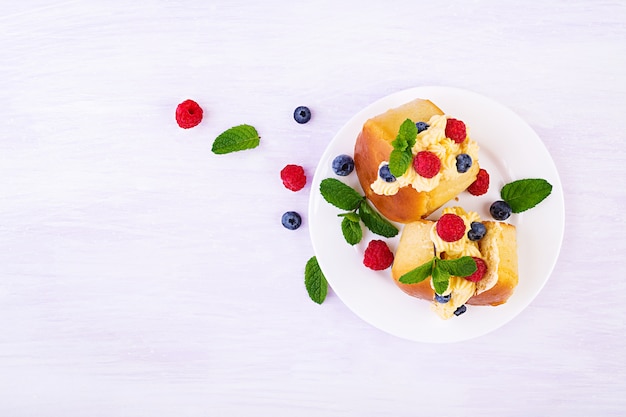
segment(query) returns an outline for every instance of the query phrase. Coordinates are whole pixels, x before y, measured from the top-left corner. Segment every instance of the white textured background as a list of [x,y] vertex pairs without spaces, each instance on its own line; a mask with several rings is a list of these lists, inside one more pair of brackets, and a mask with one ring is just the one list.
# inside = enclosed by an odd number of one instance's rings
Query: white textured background
[[[244,1],[62,2],[28,0],[0,6],[0,416],[229,416],[250,415],[407,416],[431,414],[464,416],[619,415],[626,413],[625,272],[626,76],[626,4],[621,1],[460,2],[389,1],[371,5],[361,1],[259,2]],[[283,188],[277,173],[286,163],[301,163],[310,175],[335,132],[358,110],[390,92],[421,85],[446,85],[465,88],[493,98],[519,113],[541,136],[559,168],[567,203],[565,240],[557,266],[545,289],[519,317],[493,333],[461,344],[433,345],[408,342],[383,333],[355,317],[331,291],[322,307],[310,302],[303,285],[304,263],[313,255],[306,224],[294,233],[280,226],[280,215],[289,209],[306,213],[309,188],[295,194]],[[240,122],[255,125],[263,138],[259,149],[224,156],[213,155],[209,149],[216,134]],[[199,102],[206,112],[202,124],[191,130],[178,129],[173,116],[176,105],[189,97]],[[313,121],[301,126],[292,120],[293,109],[302,103],[314,109]]]

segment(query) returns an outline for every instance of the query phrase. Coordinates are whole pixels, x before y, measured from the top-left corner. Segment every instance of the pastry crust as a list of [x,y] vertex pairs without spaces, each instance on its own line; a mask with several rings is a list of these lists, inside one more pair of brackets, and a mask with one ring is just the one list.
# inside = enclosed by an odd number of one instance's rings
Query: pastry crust
[[[497,281],[485,291],[476,295],[469,300],[467,304],[476,305],[497,305],[505,303],[513,293],[518,283],[518,258],[517,253],[516,230],[515,226],[506,223],[490,222],[484,222],[487,229],[485,237],[479,241],[479,246],[481,253],[485,255],[488,268],[497,271]],[[497,266],[495,265],[496,259],[489,259],[490,247],[497,247]]]
[[425,220],[418,220],[404,226],[396,252],[392,269],[392,276],[397,286],[406,293],[414,297],[432,301],[435,294],[430,284],[430,278],[416,284],[404,284],[399,282],[399,278],[403,275],[428,261],[433,258],[435,251],[434,245],[430,237],[430,230],[435,222]]
[[[516,235],[516,227],[506,223],[484,221],[488,233],[479,241],[479,248],[487,265],[487,274],[477,285],[476,294],[466,302],[472,305],[499,305],[505,303],[513,293],[518,283],[518,265]],[[431,286],[429,279],[416,284],[404,284],[399,282],[399,278],[406,273],[430,260],[434,255],[433,243],[430,237],[430,230],[435,222],[425,220],[420,220],[405,225],[400,240],[395,256],[392,272],[392,276],[398,287],[411,296],[431,301],[434,297],[434,291]]]
[[416,99],[401,106],[390,110],[366,121],[356,141],[354,152],[355,168],[362,188],[366,196],[374,205],[382,215],[391,220],[402,223],[410,223],[422,218],[426,217],[463,191],[473,183],[479,170],[479,165],[476,161],[466,173],[454,179],[442,180],[436,188],[428,192],[419,192],[410,186],[403,187],[394,195],[388,196],[376,194],[371,188],[371,184],[377,179],[379,166],[384,161],[388,161],[393,147],[391,143],[396,137],[401,124],[408,118],[415,122],[428,122],[432,116],[445,114],[434,104],[430,100]]

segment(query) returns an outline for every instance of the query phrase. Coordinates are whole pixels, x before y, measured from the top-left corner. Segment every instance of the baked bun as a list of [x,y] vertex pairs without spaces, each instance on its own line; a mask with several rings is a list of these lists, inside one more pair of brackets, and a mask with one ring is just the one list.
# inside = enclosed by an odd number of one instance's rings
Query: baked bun
[[[354,152],[355,168],[362,188],[366,196],[383,216],[393,221],[407,223],[426,217],[463,191],[475,181],[479,169],[478,158],[478,145],[468,137],[459,145],[444,135],[447,117],[431,100],[416,99],[401,106],[387,111],[366,121],[356,141]],[[429,128],[418,135],[416,146],[412,149],[414,157],[419,150],[428,150],[437,154],[441,160],[441,169],[435,178],[428,180],[421,177],[416,180],[411,179],[417,177],[412,165],[407,172],[412,178],[400,178],[392,184],[387,183],[379,178],[379,170],[382,164],[388,162],[393,148],[392,143],[397,137],[400,126],[406,119],[429,124]],[[472,164],[466,172],[458,173],[456,167],[456,156],[461,153],[468,153],[472,158]],[[372,187],[378,180],[376,192]],[[421,140],[426,134],[428,138]]]
[[[518,281],[518,267],[516,233],[516,227],[506,223],[487,221],[482,222],[487,230],[484,237],[476,242],[468,241],[467,234],[458,242],[454,243],[456,252],[451,255],[441,250],[442,245],[435,229],[436,222],[427,220],[420,220],[405,225],[402,232],[392,268],[392,276],[398,287],[411,296],[431,301],[436,297],[429,278],[417,284],[406,284],[399,282],[401,276],[432,259],[436,255],[442,258],[456,258],[462,256],[474,256],[483,259],[487,267],[485,274],[481,280],[475,283],[460,277],[451,277],[447,294],[451,296],[450,302],[445,304],[433,302],[433,308],[444,318],[452,317],[455,309],[464,304],[477,305],[499,305],[505,303],[513,293]],[[468,228],[472,221],[479,221],[476,213],[466,213],[460,208],[444,208],[444,212],[461,215]]]

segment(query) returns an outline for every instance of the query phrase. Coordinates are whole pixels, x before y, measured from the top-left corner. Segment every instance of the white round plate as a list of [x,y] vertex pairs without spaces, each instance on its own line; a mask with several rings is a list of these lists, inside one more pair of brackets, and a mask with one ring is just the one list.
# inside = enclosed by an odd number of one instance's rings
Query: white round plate
[[[562,242],[564,227],[564,206],[562,186],[554,163],[541,140],[527,123],[506,107],[476,93],[450,87],[417,87],[392,94],[377,101],[356,114],[337,134],[328,146],[320,160],[313,179],[309,204],[309,229],[317,260],[333,291],[354,313],[370,324],[384,331],[405,339],[424,342],[454,342],[474,338],[494,330],[513,319],[535,298],[547,281],[556,263]],[[465,122],[470,135],[480,146],[479,164],[490,173],[490,188],[487,194],[477,197],[464,192],[445,206],[458,205],[477,212],[485,220],[492,219],[489,213],[489,205],[498,198],[501,187],[511,181],[527,178],[543,178],[554,186],[551,195],[537,206],[525,212],[512,215],[507,221],[517,226],[519,269],[519,284],[508,302],[500,306],[468,306],[466,314],[443,321],[430,309],[430,302],[408,296],[395,285],[389,269],[382,271],[373,271],[363,266],[363,251],[371,239],[384,239],[394,253],[401,234],[390,240],[373,234],[364,227],[363,241],[352,247],[343,238],[338,215],[343,211],[325,202],[319,191],[320,182],[327,177],[337,178],[362,193],[355,171],[345,178],[335,175],[330,165],[334,157],[342,153],[353,155],[355,141],[365,120],[416,98],[430,99],[447,114]],[[434,219],[439,217],[439,211],[430,216]]]

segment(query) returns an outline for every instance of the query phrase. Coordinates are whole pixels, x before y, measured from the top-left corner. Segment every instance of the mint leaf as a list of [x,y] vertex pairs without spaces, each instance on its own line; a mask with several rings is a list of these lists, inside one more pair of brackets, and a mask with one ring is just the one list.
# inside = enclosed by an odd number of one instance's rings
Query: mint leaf
[[406,284],[413,284],[421,282],[427,278],[432,275],[434,262],[432,258],[431,260],[406,273],[399,278],[399,282]]
[[396,178],[402,176],[407,170],[411,164],[413,159],[413,156],[410,147],[408,153],[406,150],[402,151],[397,149],[395,149],[391,152],[389,160],[389,167],[391,174],[395,176]]
[[446,260],[440,259],[437,260],[437,267],[450,275],[460,277],[465,277],[469,276],[474,273],[477,269],[476,262],[469,256],[464,256],[457,259],[450,259]]
[[404,174],[409,167],[413,159],[412,148],[416,144],[417,128],[414,122],[410,119],[406,119],[401,125],[398,133],[394,141],[392,141],[393,150],[390,155],[389,166],[390,171],[394,176],[398,177]]
[[[342,232],[345,239],[350,245],[354,245],[360,242],[362,238],[362,231],[360,223],[357,216],[357,222],[353,221],[350,217],[347,216],[343,218],[341,225]],[[353,212],[349,214],[354,214]]]
[[349,212],[347,213],[340,214],[337,216],[342,217],[346,217],[353,222],[360,222],[360,217],[354,212]]
[[396,138],[392,143],[395,149],[397,147],[393,144],[396,143],[404,145],[402,149],[411,148],[416,144],[417,128],[415,123],[410,119],[406,119],[400,126],[398,134]]
[[349,186],[338,180],[333,178],[326,178],[320,182],[320,191],[324,199],[329,203],[343,210],[356,210],[364,199],[359,193]]
[[442,295],[448,288],[449,284],[450,274],[448,273],[437,265],[440,260],[436,260],[435,267],[433,270],[432,275],[432,282],[436,293]]
[[242,124],[231,128],[220,134],[214,141],[212,147],[212,151],[216,154],[224,154],[232,152],[255,148],[260,144],[260,136],[254,127],[246,124]]
[[372,208],[367,201],[363,201],[358,210],[358,214],[365,225],[369,229],[374,233],[388,238],[396,236],[398,233],[398,229],[392,224]]
[[421,282],[432,275],[432,283],[437,294],[442,294],[448,289],[450,276],[455,276],[464,277],[470,275],[476,271],[476,262],[469,256],[465,256],[457,259],[445,260],[434,257],[429,261],[406,273],[399,278],[399,282],[406,284],[412,284]]
[[552,185],[543,179],[522,179],[507,184],[501,189],[501,198],[508,203],[514,213],[519,213],[534,207],[551,194],[552,189]]
[[305,267],[305,285],[309,296],[315,303],[322,304],[326,297],[328,288],[328,284],[326,279],[320,268],[315,256],[314,256],[308,260]]

